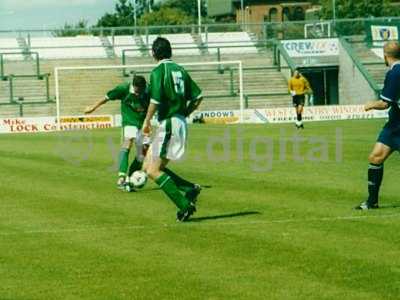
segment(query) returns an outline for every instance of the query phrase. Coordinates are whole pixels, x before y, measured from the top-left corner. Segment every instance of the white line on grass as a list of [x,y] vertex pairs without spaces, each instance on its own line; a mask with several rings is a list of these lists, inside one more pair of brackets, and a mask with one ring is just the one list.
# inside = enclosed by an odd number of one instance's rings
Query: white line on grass
[[88,232],[112,230],[140,230],[153,229],[170,228],[190,226],[204,227],[233,226],[260,225],[292,223],[330,222],[339,221],[356,221],[368,219],[383,219],[400,217],[400,214],[388,214],[384,215],[370,215],[348,216],[329,217],[296,219],[295,218],[287,219],[249,221],[245,222],[221,222],[209,220],[208,222],[188,222],[184,224],[177,223],[169,224],[147,225],[127,225],[103,227],[93,226],[84,226],[75,228],[41,229],[27,230],[12,232],[0,232],[0,236],[10,236],[36,234],[56,234],[71,233]]

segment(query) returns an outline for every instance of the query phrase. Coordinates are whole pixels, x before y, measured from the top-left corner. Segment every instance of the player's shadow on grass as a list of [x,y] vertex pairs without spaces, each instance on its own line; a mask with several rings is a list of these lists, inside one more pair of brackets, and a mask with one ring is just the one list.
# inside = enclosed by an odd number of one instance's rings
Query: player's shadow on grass
[[[140,194],[141,193],[149,192],[158,191],[162,189],[158,187],[154,187],[152,188],[151,188],[140,190]],[[201,185],[202,189],[210,189],[213,187],[210,185]],[[139,191],[138,189],[137,191]]]
[[243,212],[226,214],[210,216],[200,217],[195,217],[188,220],[188,222],[199,222],[212,220],[225,219],[233,218],[242,217],[253,215],[260,215],[261,213],[257,211],[249,211],[247,212]]

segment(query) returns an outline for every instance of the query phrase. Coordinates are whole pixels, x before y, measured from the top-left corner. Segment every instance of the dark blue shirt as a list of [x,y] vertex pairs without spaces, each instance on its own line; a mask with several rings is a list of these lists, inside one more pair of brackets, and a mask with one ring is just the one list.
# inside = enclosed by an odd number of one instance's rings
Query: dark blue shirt
[[387,73],[385,78],[384,85],[380,98],[384,101],[388,103],[390,108],[389,113],[389,119],[387,125],[389,127],[395,127],[400,129],[400,96],[400,62],[396,62]]

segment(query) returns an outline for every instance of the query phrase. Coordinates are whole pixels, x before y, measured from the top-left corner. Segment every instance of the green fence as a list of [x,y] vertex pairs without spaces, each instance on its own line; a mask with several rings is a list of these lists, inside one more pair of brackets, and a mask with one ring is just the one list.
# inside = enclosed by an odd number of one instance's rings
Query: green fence
[[[36,75],[17,75],[11,74],[4,77],[3,81],[8,81],[9,85],[9,98],[9,103],[17,103],[15,102],[22,100],[19,98],[17,98],[15,91],[15,81],[19,79],[31,79],[44,80],[45,82],[45,98],[40,101],[31,101],[28,96],[28,100],[24,103],[30,104],[38,102],[42,103],[53,102],[54,98],[50,96],[50,85],[49,80],[50,74],[46,73],[47,74],[42,74],[37,77]],[[20,96],[24,98],[23,102],[24,101],[26,96]]]
[[[133,27],[93,27],[85,29],[75,29],[76,35],[73,29],[68,29],[69,35],[74,36],[82,35],[105,36],[130,35],[147,37],[151,35],[186,33],[195,35],[202,34],[203,42],[207,44],[207,37],[208,33],[217,32],[233,32],[246,31],[252,33],[260,41],[272,39],[303,39],[307,33],[311,38],[326,37],[330,36],[335,37],[355,35],[368,35],[368,26],[372,23],[383,23],[381,22],[393,23],[400,22],[400,17],[387,17],[383,18],[363,18],[347,19],[325,20],[315,20],[280,22],[254,23],[236,24],[238,23],[206,24],[199,26],[194,24],[190,25],[181,25]],[[27,38],[29,47],[29,41],[30,37],[45,36],[60,36],[62,33],[62,29],[58,28],[53,29],[31,30],[0,30],[0,37],[12,37]]]
[[11,56],[20,55],[25,57],[25,60],[29,60],[32,59],[34,63],[34,67],[36,72],[35,76],[37,76],[39,80],[41,75],[40,70],[40,61],[39,54],[38,52],[24,51],[16,51],[14,52],[4,52],[0,53],[0,79],[2,80],[7,79],[7,76],[5,68],[6,62],[5,57],[7,56]]

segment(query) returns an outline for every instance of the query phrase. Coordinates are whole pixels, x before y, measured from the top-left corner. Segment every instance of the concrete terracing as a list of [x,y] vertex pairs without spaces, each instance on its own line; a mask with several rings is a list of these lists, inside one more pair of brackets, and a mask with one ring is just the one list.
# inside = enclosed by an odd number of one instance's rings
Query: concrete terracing
[[[225,61],[232,60],[242,60],[244,70],[244,92],[249,98],[249,108],[258,108],[284,106],[288,106],[291,100],[287,90],[287,83],[283,76],[273,65],[271,52],[267,51],[261,54],[223,54],[221,59]],[[130,80],[130,77],[124,77],[121,70],[75,70],[60,72],[60,95],[61,111],[63,115],[76,115],[81,114],[86,106],[104,98],[105,93],[111,88],[125,80]],[[205,99],[202,108],[211,110],[224,109],[239,109],[237,66],[227,65],[222,73],[217,65],[210,66],[206,65],[196,67],[190,66],[186,67],[202,89]],[[50,73],[50,96],[55,97],[54,68],[66,66],[90,66],[121,65],[121,58],[103,58],[99,59],[49,59],[41,60],[41,73]],[[179,63],[184,63],[216,61],[216,55],[200,55],[178,56],[173,57]],[[55,111],[55,104],[50,103],[40,106],[30,107],[25,110],[25,115],[43,116]],[[150,64],[156,64],[152,57],[140,56],[138,57],[129,57],[126,63],[135,65]],[[119,112],[119,103],[109,103],[98,111],[102,114],[114,114]],[[1,115],[18,114],[16,107],[2,107]],[[18,70],[20,66],[18,62],[13,62],[8,71]],[[148,79],[149,69],[144,70],[136,67],[135,72],[143,73]],[[35,84],[39,87],[41,83],[32,78],[30,83],[26,85]],[[226,67],[233,67],[232,72]]]

